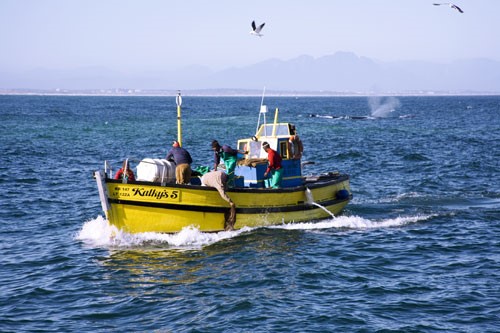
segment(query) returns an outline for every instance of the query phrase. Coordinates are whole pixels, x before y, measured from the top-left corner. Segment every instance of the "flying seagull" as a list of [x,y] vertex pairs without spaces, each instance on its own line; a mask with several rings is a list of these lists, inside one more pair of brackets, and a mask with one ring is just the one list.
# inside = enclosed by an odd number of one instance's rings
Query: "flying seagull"
[[434,3],[433,5],[437,6],[442,5],[448,5],[450,8],[455,9],[459,12],[462,13],[463,13],[463,10],[459,7],[456,5],[452,3]]
[[252,28],[252,31],[249,33],[260,37],[264,36],[260,33],[260,32],[264,26],[266,24],[264,23],[257,27],[254,20],[251,24]]

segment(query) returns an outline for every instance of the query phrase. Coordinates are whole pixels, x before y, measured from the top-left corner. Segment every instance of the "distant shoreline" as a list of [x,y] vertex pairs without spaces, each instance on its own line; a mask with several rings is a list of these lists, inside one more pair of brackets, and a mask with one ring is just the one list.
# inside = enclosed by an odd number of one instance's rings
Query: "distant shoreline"
[[[149,90],[127,89],[100,89],[78,90],[61,89],[47,90],[25,89],[0,89],[0,95],[23,96],[83,96],[136,97],[171,97],[177,95],[178,90]],[[390,92],[346,92],[324,91],[271,91],[265,91],[265,95],[269,97],[346,97],[387,96],[500,96],[500,92],[455,91],[412,91]],[[182,96],[205,97],[255,97],[262,96],[262,91],[239,89],[204,89],[199,90],[180,90]]]

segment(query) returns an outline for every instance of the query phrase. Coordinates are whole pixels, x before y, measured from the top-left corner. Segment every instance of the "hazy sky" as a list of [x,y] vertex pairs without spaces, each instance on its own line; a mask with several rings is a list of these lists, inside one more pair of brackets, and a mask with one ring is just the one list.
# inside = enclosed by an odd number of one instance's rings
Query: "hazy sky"
[[[461,0],[454,2],[466,12],[462,14],[446,6],[432,6],[433,0],[254,0],[248,1],[224,0],[22,0],[0,0],[0,70],[61,69],[96,66],[122,71],[131,71],[175,69],[194,64],[207,66],[213,70],[252,64],[271,58],[286,60],[305,54],[318,57],[341,51],[350,51],[360,55],[384,61],[401,60],[428,60],[448,62],[456,59],[482,57],[500,61],[500,0]],[[251,20],[266,23],[261,39],[249,34]]]

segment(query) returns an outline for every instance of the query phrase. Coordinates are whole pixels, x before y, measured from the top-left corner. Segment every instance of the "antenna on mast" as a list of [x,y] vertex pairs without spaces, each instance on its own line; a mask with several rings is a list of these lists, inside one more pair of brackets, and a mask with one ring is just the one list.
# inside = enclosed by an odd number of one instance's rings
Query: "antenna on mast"
[[265,91],[266,87],[264,85],[262,96],[261,102],[261,106],[262,106],[264,101]]
[[181,91],[179,90],[178,89],[176,97],[177,113],[177,121],[178,133],[178,137],[177,141],[178,141],[180,146],[182,147],[182,134],[181,115],[181,108],[182,102]]
[[[256,131],[256,135],[258,132],[260,124],[260,120],[261,114],[264,114],[264,131],[266,131],[266,126],[265,128],[266,122],[266,118],[265,114],[267,113],[267,106],[263,104],[264,100],[265,92],[265,87],[264,85],[262,96],[260,108],[259,112],[259,116]],[[266,133],[263,134],[266,135]]]

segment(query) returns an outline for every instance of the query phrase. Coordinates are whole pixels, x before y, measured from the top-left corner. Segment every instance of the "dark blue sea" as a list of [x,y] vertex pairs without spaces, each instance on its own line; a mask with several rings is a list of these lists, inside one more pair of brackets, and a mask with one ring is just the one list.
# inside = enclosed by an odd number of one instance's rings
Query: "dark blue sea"
[[[1,153],[0,158],[0,332],[481,332],[500,332],[500,96],[358,97],[265,97],[264,102],[270,109],[266,120],[271,123],[278,106],[280,120],[294,123],[305,145],[304,160],[311,162],[303,167],[305,175],[336,170],[350,174],[353,199],[341,216],[320,221],[218,233],[201,233],[193,227],[172,235],[150,233],[134,235],[119,232],[112,238],[113,229],[104,218],[92,172],[103,167],[105,159],[117,170],[125,157],[135,166],[143,158],[163,158],[177,134],[175,97],[0,96]],[[182,113],[183,144],[194,158],[193,167],[213,163],[209,145],[212,139],[235,146],[237,139],[254,135],[262,97],[184,97]]]

